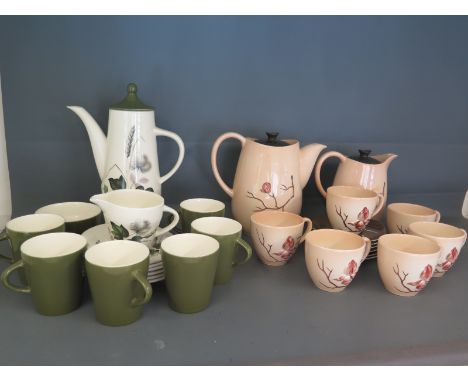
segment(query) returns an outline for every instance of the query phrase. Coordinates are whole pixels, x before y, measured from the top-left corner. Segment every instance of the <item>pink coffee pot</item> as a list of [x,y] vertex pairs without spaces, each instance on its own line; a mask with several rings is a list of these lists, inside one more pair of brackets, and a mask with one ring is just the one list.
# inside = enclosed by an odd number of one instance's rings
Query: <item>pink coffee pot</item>
[[[278,133],[267,133],[268,139],[261,139],[247,138],[237,133],[229,132],[220,136],[214,143],[211,154],[212,169],[216,179],[220,186],[232,199],[231,207],[234,218],[241,223],[247,233],[250,229],[250,216],[255,212],[266,210],[285,211],[299,214],[302,206],[302,190],[307,183],[319,154],[326,146],[317,143],[307,145],[301,148],[297,140],[277,140]],[[222,142],[231,137],[240,141],[242,148],[238,162],[232,189],[221,179],[217,165],[217,152]]]

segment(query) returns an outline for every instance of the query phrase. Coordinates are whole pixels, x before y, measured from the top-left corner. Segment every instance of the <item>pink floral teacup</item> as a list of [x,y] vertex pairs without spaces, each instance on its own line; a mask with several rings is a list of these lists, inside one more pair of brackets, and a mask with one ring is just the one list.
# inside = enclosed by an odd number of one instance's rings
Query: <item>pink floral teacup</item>
[[327,189],[326,200],[326,205],[327,215],[331,225],[335,229],[356,233],[361,233],[365,228],[373,216],[380,212],[384,204],[384,197],[373,191],[359,187],[347,186],[332,186]]
[[[265,264],[271,266],[280,266],[286,264],[294,254],[304,239],[304,235],[312,230],[312,221],[309,219],[290,212],[274,211],[265,211],[257,212],[251,215],[251,223],[250,232],[255,251],[259,259]],[[307,226],[304,234],[304,227],[305,222]]]
[[377,257],[378,269],[380,276],[385,287],[389,292],[399,296],[414,296],[426,287],[432,277],[440,255],[440,247],[436,242],[422,237],[408,234],[387,234],[380,237],[378,243],[378,253]]
[[371,243],[368,238],[359,236],[353,233],[340,230],[330,229],[320,229],[308,233],[305,237],[305,257],[307,270],[314,284],[321,290],[329,292],[339,292],[345,289],[354,279],[362,262],[367,256],[370,251]]
[[463,229],[442,223],[430,222],[422,222],[414,222],[409,225],[408,233],[426,238],[434,241],[441,247],[441,251],[438,263],[434,271],[434,277],[441,277],[453,266],[459,255],[461,250],[467,239],[467,232]]

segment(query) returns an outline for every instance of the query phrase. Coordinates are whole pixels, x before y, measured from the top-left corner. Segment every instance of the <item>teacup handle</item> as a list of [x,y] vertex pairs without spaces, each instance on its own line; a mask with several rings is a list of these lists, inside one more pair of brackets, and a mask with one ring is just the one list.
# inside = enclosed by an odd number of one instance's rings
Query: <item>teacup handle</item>
[[372,217],[376,216],[382,209],[384,207],[385,199],[383,195],[377,194],[378,200],[377,206],[372,215]]
[[132,272],[133,279],[134,278],[142,288],[144,292],[144,297],[140,299],[136,297],[134,297],[131,301],[131,306],[134,307],[140,306],[145,304],[149,302],[152,296],[152,289],[151,285],[148,280],[139,270],[136,270]]
[[174,217],[172,221],[166,227],[162,228],[158,228],[158,229],[155,234],[155,236],[159,236],[164,234],[170,231],[171,230],[178,224],[179,220],[179,215],[176,210],[172,208],[167,206],[163,206],[163,212],[167,212],[171,214]]
[[246,254],[245,258],[242,260],[238,262],[234,261],[233,264],[234,265],[242,265],[248,262],[250,259],[252,255],[252,249],[250,245],[244,240],[242,238],[238,238],[236,241],[238,245],[240,245],[245,250]]
[[361,259],[361,263],[366,259],[370,252],[371,246],[371,241],[370,239],[366,237],[362,237],[362,238],[365,242],[365,246],[362,258]]
[[22,293],[31,293],[31,288],[29,287],[19,287],[12,284],[11,284],[9,279],[11,275],[14,271],[24,267],[24,262],[23,260],[19,260],[4,270],[0,277],[2,282],[5,287],[14,291]]
[[[0,232],[0,241],[3,241],[8,239],[7,232],[6,234],[6,229],[5,229]],[[10,263],[13,262],[13,258],[11,257],[5,256],[7,255],[0,254],[0,258],[2,258],[8,260]]]
[[441,215],[439,211],[437,210],[435,210],[436,218],[435,222],[437,222],[437,224],[440,220],[441,219]]
[[301,244],[305,239],[306,234],[310,232],[312,229],[313,225],[311,219],[304,217],[303,216],[303,220],[306,224],[306,228],[299,241],[299,244]]

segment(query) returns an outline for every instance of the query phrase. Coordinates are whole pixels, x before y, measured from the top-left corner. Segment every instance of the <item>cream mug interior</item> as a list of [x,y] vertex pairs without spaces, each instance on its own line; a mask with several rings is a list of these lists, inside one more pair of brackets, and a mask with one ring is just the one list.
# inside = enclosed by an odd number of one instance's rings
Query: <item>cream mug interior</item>
[[25,215],[14,219],[9,221],[6,226],[9,230],[17,232],[28,233],[36,233],[54,229],[65,223],[65,220],[61,216],[53,214],[48,214],[43,213],[37,214]]
[[434,242],[428,239],[422,238],[414,235],[394,234],[389,234],[379,237],[379,244],[380,245],[394,251],[408,255],[420,256],[427,255],[432,255],[440,251],[440,247]]
[[36,210],[36,214],[41,213],[46,213],[58,215],[64,218],[66,223],[75,222],[90,219],[96,217],[101,213],[101,209],[97,206],[95,204],[83,202],[65,202],[61,203],[57,203],[44,206]]
[[365,242],[363,238],[355,234],[344,231],[331,229],[321,229],[312,231],[306,235],[305,240],[311,244],[315,246],[320,247],[326,249],[339,251],[354,250],[360,249],[365,246]]
[[149,249],[145,246],[135,242],[123,240],[119,240],[117,241],[112,241],[104,242],[94,246],[87,250],[85,257],[88,262],[97,266],[108,268],[112,268],[125,267],[139,263],[149,256]]
[[36,258],[54,258],[64,256],[78,251],[85,248],[87,241],[83,236],[74,233],[58,232],[36,236],[24,242],[21,247],[21,250],[25,255]]
[[222,202],[214,199],[200,198],[189,199],[185,200],[180,203],[180,207],[192,212],[201,213],[212,213],[216,212],[225,208],[225,204]]

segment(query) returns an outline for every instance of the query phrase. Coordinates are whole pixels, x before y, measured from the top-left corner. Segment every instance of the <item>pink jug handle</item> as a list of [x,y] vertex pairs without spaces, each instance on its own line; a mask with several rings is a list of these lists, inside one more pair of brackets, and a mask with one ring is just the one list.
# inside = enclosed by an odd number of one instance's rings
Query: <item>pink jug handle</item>
[[305,240],[305,236],[311,231],[313,227],[313,223],[312,223],[311,219],[304,217],[303,216],[303,220],[306,224],[306,228],[304,232],[300,238],[299,243],[300,244]]
[[177,143],[179,151],[178,159],[173,167],[164,175],[160,177],[160,184],[162,184],[170,178],[177,171],[181,164],[184,158],[185,150],[184,144],[182,140],[178,135],[174,133],[160,128],[156,126],[152,129],[155,136],[164,136],[169,138],[173,140]]
[[321,172],[321,168],[323,164],[328,158],[332,157],[336,157],[342,162],[346,159],[348,159],[344,155],[336,151],[330,151],[330,152],[323,154],[318,160],[316,164],[315,171],[315,179],[316,185],[319,191],[322,195],[324,197],[326,197],[326,192],[322,184],[320,176]]
[[438,222],[436,223],[440,222],[441,216],[440,212],[437,210],[435,210],[436,218],[435,222]]
[[372,216],[373,217],[380,213],[383,208],[385,204],[385,197],[382,195],[377,193],[378,201],[376,208],[373,213]]
[[218,183],[225,192],[231,197],[233,196],[233,189],[227,186],[225,182],[222,179],[219,173],[217,165],[217,153],[220,146],[225,140],[230,138],[234,138],[240,141],[243,148],[246,138],[239,134],[234,132],[229,132],[224,134],[217,138],[213,145],[211,153],[211,162],[212,170],[216,179]]

